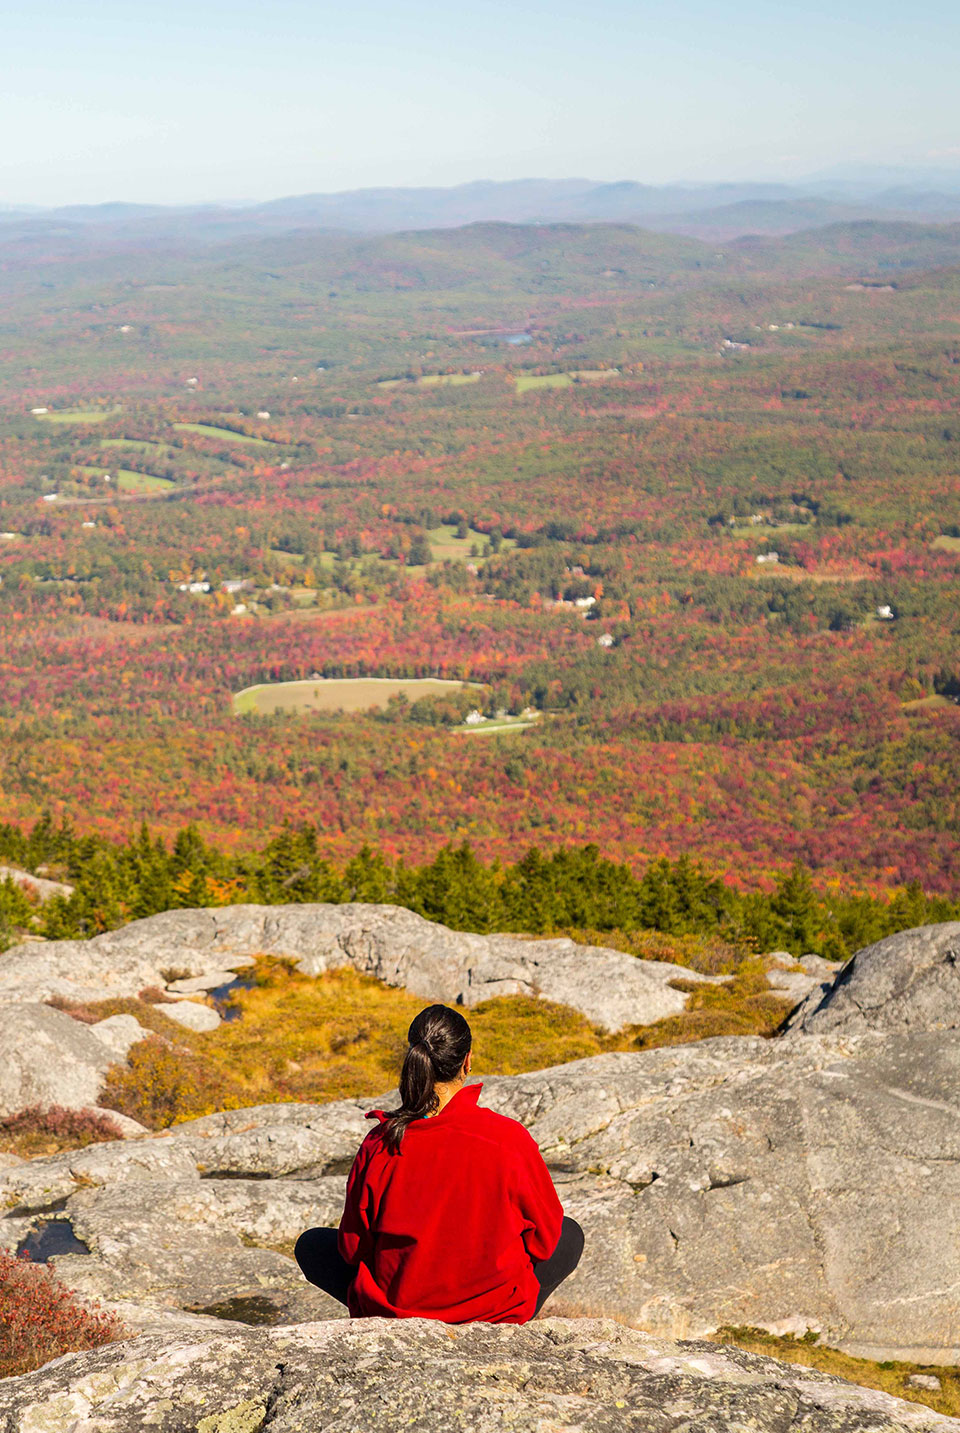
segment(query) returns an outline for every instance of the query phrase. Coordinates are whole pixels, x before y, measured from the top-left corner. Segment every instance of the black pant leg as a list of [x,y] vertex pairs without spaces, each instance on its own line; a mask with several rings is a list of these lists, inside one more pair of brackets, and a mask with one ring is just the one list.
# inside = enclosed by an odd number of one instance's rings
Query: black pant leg
[[349,1288],[356,1274],[356,1269],[345,1261],[338,1249],[338,1230],[318,1227],[306,1230],[298,1239],[294,1251],[296,1260],[306,1279],[345,1306]]
[[581,1258],[584,1246],[584,1233],[577,1222],[565,1216],[562,1221],[561,1235],[554,1253],[546,1260],[534,1263],[534,1273],[540,1285],[540,1291],[534,1312],[539,1312],[546,1300],[576,1268]]

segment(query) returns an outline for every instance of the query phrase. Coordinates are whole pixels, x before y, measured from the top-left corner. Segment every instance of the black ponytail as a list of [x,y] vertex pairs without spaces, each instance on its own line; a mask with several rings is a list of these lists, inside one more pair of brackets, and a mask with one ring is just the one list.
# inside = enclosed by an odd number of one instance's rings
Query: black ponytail
[[458,1077],[472,1045],[471,1031],[467,1022],[460,1013],[439,1003],[423,1010],[413,1021],[408,1032],[409,1048],[404,1061],[399,1081],[401,1108],[389,1113],[384,1125],[386,1146],[394,1152],[399,1151],[404,1133],[410,1123],[434,1113],[439,1103],[435,1090],[436,1082],[449,1083]]

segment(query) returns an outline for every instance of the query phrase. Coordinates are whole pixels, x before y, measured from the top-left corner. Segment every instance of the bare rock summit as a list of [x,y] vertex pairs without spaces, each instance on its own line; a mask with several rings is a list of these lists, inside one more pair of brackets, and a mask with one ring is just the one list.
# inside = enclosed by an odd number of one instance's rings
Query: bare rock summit
[[716,1433],[738,1430],[769,1433],[960,1433],[960,1421],[822,1373],[716,1345],[664,1341],[608,1321],[544,1319],[522,1327],[481,1324],[453,1327],[425,1320],[325,1322],[270,1329],[238,1328],[146,1335],[127,1343],[62,1358],[36,1372],[0,1382],[0,1433],[139,1433],[144,1427],[168,1433],[414,1433],[461,1429],[476,1433],[669,1433],[682,1429]]

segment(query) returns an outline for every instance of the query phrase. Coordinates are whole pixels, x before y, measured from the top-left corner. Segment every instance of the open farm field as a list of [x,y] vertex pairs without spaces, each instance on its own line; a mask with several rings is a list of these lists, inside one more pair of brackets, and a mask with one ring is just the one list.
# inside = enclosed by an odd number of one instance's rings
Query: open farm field
[[58,410],[37,411],[36,416],[40,422],[55,424],[85,424],[105,422],[115,415],[111,411],[100,408],[79,408]]
[[178,431],[189,432],[200,436],[226,440],[266,449],[274,446],[270,441],[208,424],[193,422],[183,422],[172,425]]
[[348,678],[330,678],[259,685],[238,692],[233,699],[233,710],[236,715],[252,714],[267,715],[283,712],[359,712],[385,707],[391,698],[402,696],[412,702],[427,696],[440,696],[463,688],[460,682],[430,679]]
[[539,376],[521,374],[516,377],[516,392],[520,394],[541,389],[556,389],[569,387],[573,381],[571,375],[566,373],[559,373]]
[[[153,492],[166,490],[175,486],[171,480],[135,470],[123,468],[115,468],[108,476],[121,490],[135,492]],[[104,476],[101,469],[90,466],[83,466],[80,471],[91,476]]]
[[[953,225],[841,225],[784,239],[708,244],[620,225],[493,225],[364,239],[285,233],[187,255],[170,249],[128,255],[122,284],[110,255],[1,270],[8,333],[0,364],[0,533],[0,672],[0,819],[20,826],[49,811],[105,838],[126,839],[144,817],[168,839],[189,823],[237,857],[290,823],[313,822],[322,855],[342,863],[366,845],[417,863],[464,839],[487,861],[590,843],[636,870],[687,854],[741,889],[768,891],[794,860],[810,868],[816,891],[892,892],[913,882],[947,896],[960,887],[960,436],[960,247]],[[130,330],[122,348],[90,341],[90,304]],[[283,721],[254,699],[238,722],[234,695],[286,692]],[[147,473],[104,487],[101,474],[141,458]],[[370,709],[386,678],[409,698]]]

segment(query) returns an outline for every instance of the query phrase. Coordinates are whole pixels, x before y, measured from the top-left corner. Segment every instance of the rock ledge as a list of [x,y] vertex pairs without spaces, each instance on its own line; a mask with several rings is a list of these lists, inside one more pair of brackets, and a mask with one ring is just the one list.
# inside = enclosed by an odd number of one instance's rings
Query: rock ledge
[[960,1433],[960,1421],[816,1371],[708,1343],[672,1343],[608,1321],[545,1319],[523,1327],[482,1324],[453,1327],[425,1320],[329,1322],[174,1337],[155,1335],[60,1359],[36,1372],[0,1383],[0,1433],[134,1433],[146,1427],[166,1433],[358,1433],[468,1429],[473,1433],[641,1433],[664,1433],[681,1428],[713,1433],[748,1429],[758,1433],[882,1433]]

